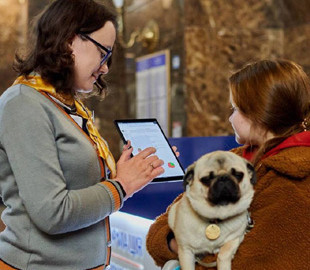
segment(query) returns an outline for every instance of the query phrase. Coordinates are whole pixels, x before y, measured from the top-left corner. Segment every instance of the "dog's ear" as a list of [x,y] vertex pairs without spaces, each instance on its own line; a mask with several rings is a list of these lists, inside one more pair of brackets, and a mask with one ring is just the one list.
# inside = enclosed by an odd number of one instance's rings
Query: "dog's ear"
[[184,191],[186,190],[186,186],[193,180],[194,176],[194,169],[196,165],[196,161],[195,163],[191,164],[187,169],[185,174],[183,178],[183,185]]
[[252,164],[248,162],[246,163],[248,164],[246,164],[248,172],[251,178],[250,179],[251,184],[254,185],[256,184],[257,180],[256,173],[254,168]]

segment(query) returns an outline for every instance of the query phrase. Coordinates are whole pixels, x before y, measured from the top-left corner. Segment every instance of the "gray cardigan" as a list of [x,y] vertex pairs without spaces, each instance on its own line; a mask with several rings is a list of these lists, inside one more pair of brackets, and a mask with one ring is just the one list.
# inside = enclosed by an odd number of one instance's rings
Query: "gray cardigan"
[[111,180],[101,181],[102,171],[97,153],[93,145],[87,136],[70,117],[61,110],[49,99],[34,89],[24,85],[15,85],[7,90],[0,98],[0,194],[6,207],[1,217],[7,227],[0,235],[0,259],[16,268],[36,270],[50,270],[55,269],[70,270],[94,268],[109,261],[109,231],[108,216],[122,206],[123,198],[121,190],[117,182]]

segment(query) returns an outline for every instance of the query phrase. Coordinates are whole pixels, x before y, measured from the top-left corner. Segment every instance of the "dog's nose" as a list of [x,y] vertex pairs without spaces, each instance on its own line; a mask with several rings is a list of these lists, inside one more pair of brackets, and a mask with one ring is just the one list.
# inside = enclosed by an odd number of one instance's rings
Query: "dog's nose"
[[217,179],[211,187],[210,186],[208,198],[211,203],[218,205],[225,205],[229,203],[233,203],[239,200],[240,196],[239,187],[231,178],[228,174],[222,174],[217,177]]
[[236,185],[229,175],[228,174],[225,174],[218,176],[218,178],[214,185],[214,188],[221,193],[226,194],[231,194],[236,189]]
[[222,192],[226,193],[230,193],[234,188],[235,184],[229,175],[225,174],[218,176],[213,188],[214,188],[219,191]]
[[228,174],[224,174],[219,176],[218,175],[218,180],[217,180],[219,185],[222,186],[223,186],[228,183],[231,179],[229,175]]

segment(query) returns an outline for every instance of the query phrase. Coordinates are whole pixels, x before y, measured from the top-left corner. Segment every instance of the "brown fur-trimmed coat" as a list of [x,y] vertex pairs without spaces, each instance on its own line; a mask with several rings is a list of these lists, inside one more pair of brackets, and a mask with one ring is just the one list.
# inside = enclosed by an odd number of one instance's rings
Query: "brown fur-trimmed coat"
[[[238,250],[232,263],[232,270],[303,270],[310,269],[310,147],[298,146],[300,147],[291,147],[283,150],[276,155],[265,158],[256,167],[258,181],[255,187],[255,193],[253,201],[250,208],[251,216],[255,223],[254,227],[245,237]],[[168,247],[166,238],[170,230],[167,219],[167,212],[157,218],[151,227],[147,236],[147,249],[155,261],[158,266],[163,266],[166,261],[172,259],[177,259],[177,255],[171,252]],[[238,148],[233,151],[241,155],[243,148]],[[196,266],[196,270],[207,269],[201,266]],[[214,255],[213,258],[206,258],[205,261],[215,260]]]

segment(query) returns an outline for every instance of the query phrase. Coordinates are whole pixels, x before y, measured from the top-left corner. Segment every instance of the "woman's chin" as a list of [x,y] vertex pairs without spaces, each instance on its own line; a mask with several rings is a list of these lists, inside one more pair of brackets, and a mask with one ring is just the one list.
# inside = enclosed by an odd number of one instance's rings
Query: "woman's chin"
[[245,140],[244,140],[241,138],[237,136],[235,136],[235,140],[238,144],[242,145],[245,144]]
[[93,83],[88,83],[90,84],[86,84],[78,86],[75,87],[75,92],[82,93],[89,93],[93,91],[93,87],[94,87]]
[[93,91],[93,88],[89,89],[77,89],[76,92],[81,93],[89,93]]

